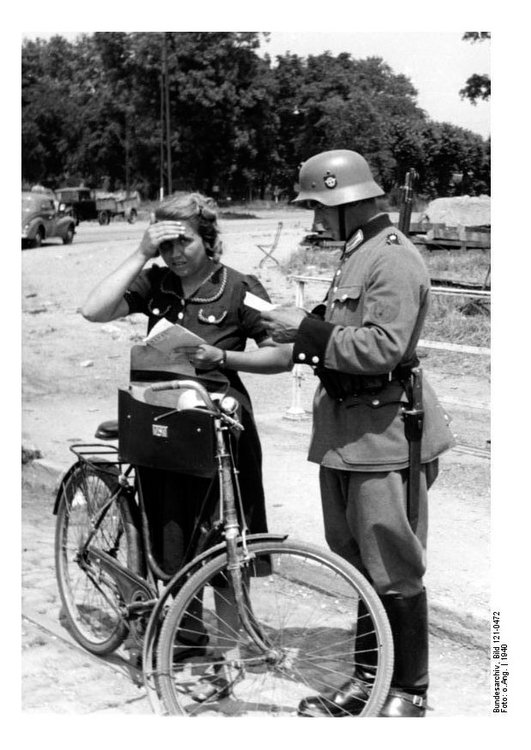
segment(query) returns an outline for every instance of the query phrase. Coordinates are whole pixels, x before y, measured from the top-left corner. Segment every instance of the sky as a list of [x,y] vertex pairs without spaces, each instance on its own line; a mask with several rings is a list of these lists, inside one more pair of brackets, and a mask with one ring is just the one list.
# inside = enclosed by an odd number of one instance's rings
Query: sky
[[[474,106],[468,101],[461,100],[458,92],[465,84],[468,77],[474,73],[490,74],[490,41],[474,44],[462,41],[463,31],[403,31],[347,32],[325,31],[272,31],[268,42],[261,43],[260,52],[269,54],[274,62],[276,56],[289,52],[304,57],[330,51],[334,56],[346,51],[355,59],[373,56],[381,57],[396,74],[402,73],[408,77],[418,92],[418,103],[432,121],[447,122],[468,129],[485,137],[491,135],[490,102],[480,102]],[[23,32],[22,37],[47,39],[55,33],[73,39],[82,32]]]

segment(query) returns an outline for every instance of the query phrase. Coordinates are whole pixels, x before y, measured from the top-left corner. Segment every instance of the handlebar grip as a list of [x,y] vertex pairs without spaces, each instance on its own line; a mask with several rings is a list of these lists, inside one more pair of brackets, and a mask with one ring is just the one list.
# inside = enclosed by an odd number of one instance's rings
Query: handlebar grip
[[150,385],[148,386],[149,390],[156,391],[162,391],[166,390],[179,389],[186,386],[182,385],[187,381],[179,381],[173,380],[175,381],[167,381]]

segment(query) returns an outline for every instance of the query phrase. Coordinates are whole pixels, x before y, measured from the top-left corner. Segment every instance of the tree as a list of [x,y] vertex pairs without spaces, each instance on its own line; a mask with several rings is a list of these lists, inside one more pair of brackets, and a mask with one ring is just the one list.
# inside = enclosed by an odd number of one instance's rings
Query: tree
[[[459,92],[462,99],[467,99],[475,106],[478,100],[489,100],[491,95],[491,81],[490,76],[483,74],[474,74],[468,78],[464,87]],[[491,36],[490,32],[466,32],[463,36],[463,40],[473,43],[490,40]]]
[[[431,123],[417,103],[417,92],[408,77],[396,74],[381,58],[353,59],[348,52],[335,56],[329,52],[304,58],[288,53],[275,59],[258,56],[259,32],[97,32],[69,42],[57,35],[48,40],[24,41],[22,49],[22,178],[29,183],[39,182],[53,187],[83,182],[92,187],[140,189],[144,199],[157,197],[162,178],[169,178],[168,151],[171,161],[172,190],[193,189],[237,199],[264,198],[274,189],[292,198],[301,162],[319,151],[346,147],[363,153],[386,193],[395,190],[411,167],[419,173],[418,187],[431,196],[452,194],[462,190],[487,192],[490,174],[489,143],[472,133],[445,123]],[[165,90],[169,96],[169,140],[162,115]],[[461,173],[461,183],[452,177]],[[161,85],[163,68],[165,89]]]
[[424,130],[425,150],[425,159],[421,174],[423,191],[430,197],[485,193],[490,192],[490,163],[489,146],[480,135],[448,123],[429,123]]
[[415,130],[415,123],[424,122],[425,114],[416,103],[417,92],[405,76],[394,74],[392,70],[381,58],[375,57],[355,61],[347,52],[334,57],[329,51],[320,55],[310,56],[306,60],[290,54],[277,57],[278,64],[274,71],[277,82],[277,108],[281,122],[279,138],[287,142],[279,145],[279,152],[284,160],[284,167],[279,174],[279,181],[285,189],[291,191],[300,162],[319,151],[337,148],[349,148],[363,153],[370,163],[376,177],[386,186],[392,185],[397,178],[396,122],[411,123],[411,129]]

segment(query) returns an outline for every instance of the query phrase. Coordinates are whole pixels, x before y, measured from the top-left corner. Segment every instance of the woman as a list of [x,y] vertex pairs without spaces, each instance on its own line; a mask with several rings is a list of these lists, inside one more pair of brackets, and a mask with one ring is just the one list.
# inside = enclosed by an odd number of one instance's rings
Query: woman
[[[246,523],[251,533],[266,532],[267,526],[261,467],[261,448],[252,413],[250,398],[237,372],[275,373],[291,369],[291,346],[278,346],[268,336],[259,313],[243,303],[247,291],[268,301],[267,293],[255,277],[245,275],[219,262],[220,246],[216,211],[211,201],[197,193],[171,197],[160,203],[136,251],[93,290],[80,311],[89,321],[106,322],[142,311],[148,318],[148,333],[161,318],[179,324],[200,336],[206,343],[184,351],[199,376],[225,375],[230,385],[230,392],[237,397],[242,407],[243,431],[238,442],[239,480]],[[209,480],[146,468],[139,471],[155,554],[166,572],[172,574],[180,568]],[[176,377],[170,366],[165,370],[163,361],[157,372],[135,373],[134,377],[152,380]],[[248,340],[253,338],[259,348],[252,351],[244,351]],[[153,264],[145,268],[159,253],[165,265]],[[224,651],[230,643],[221,637],[217,647]]]

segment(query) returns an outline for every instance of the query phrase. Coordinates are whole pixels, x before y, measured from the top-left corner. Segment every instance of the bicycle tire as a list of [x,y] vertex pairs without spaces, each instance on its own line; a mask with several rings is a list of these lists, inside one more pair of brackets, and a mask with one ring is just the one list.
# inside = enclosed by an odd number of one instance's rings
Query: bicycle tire
[[[251,620],[272,647],[273,656],[265,653],[240,625],[234,635],[239,656],[232,655],[228,670],[229,695],[214,696],[210,702],[198,702],[192,697],[197,685],[220,659],[213,648],[218,627],[214,603],[214,587],[229,580],[225,553],[208,562],[191,576],[176,597],[164,620],[157,645],[157,687],[163,712],[189,716],[206,715],[253,716],[296,716],[300,699],[334,690],[352,678],[355,666],[355,639],[358,604],[363,601],[367,617],[371,618],[378,645],[375,660],[377,664],[375,679],[359,716],[377,716],[387,696],[393,668],[393,640],[386,614],[376,593],[362,574],[334,553],[288,539],[283,541],[251,541],[247,546],[252,558],[245,584],[246,610]],[[200,624],[190,622],[190,613],[199,601],[202,607],[201,626],[209,637],[210,648],[204,653],[185,641]]]
[[[129,628],[119,611],[121,601],[118,590],[110,576],[79,556],[96,513],[118,488],[117,476],[110,472],[80,460],[72,469],[61,486],[58,507],[55,538],[55,561],[57,582],[67,627],[77,642],[90,652],[97,655],[106,655],[116,650],[128,636]],[[105,516],[93,540],[94,546],[111,554],[135,573],[142,574],[143,560],[138,523],[135,519],[134,503],[128,495],[122,491]]]

